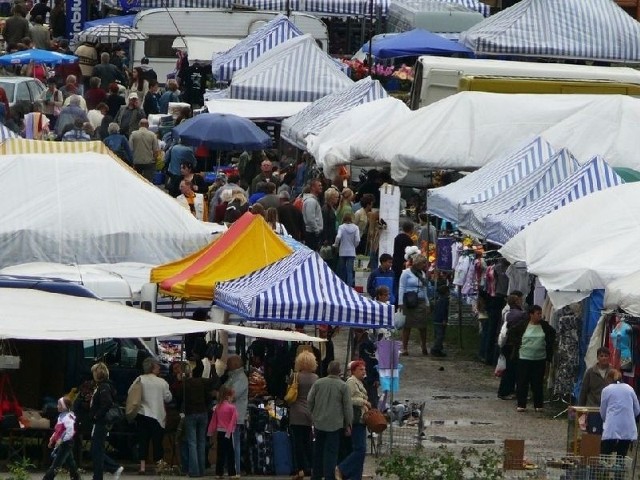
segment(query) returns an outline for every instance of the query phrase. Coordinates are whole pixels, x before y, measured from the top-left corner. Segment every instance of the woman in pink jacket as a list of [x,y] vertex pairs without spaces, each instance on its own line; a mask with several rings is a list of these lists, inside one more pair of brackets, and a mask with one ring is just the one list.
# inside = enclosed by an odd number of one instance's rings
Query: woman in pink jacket
[[208,427],[208,436],[216,435],[217,439],[216,477],[223,478],[224,466],[226,462],[229,477],[239,477],[236,472],[235,463],[235,457],[232,438],[232,435],[236,427],[237,415],[237,411],[235,406],[232,402],[235,394],[234,390],[222,385],[219,392],[218,403],[213,410],[213,414]]

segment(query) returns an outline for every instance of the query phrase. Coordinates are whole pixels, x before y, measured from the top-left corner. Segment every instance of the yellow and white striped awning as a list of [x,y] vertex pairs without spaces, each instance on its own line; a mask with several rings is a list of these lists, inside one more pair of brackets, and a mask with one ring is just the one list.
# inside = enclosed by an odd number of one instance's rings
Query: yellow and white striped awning
[[12,138],[0,143],[0,155],[29,154],[42,154],[65,153],[71,154],[91,152],[108,155],[125,167],[131,168],[123,161],[104,144],[100,141],[59,142],[53,141],[34,140],[18,138]]

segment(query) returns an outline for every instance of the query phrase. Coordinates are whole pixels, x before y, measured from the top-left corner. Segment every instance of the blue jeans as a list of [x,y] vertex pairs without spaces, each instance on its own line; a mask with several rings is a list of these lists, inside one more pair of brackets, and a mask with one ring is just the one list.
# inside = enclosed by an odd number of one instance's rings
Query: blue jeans
[[233,434],[233,446],[234,450],[236,471],[238,475],[240,475],[241,469],[241,433],[244,428],[244,424],[237,424],[235,430]]
[[354,287],[354,265],[355,257],[346,257],[340,256],[338,259],[337,272],[338,276],[350,287]]
[[206,412],[201,413],[191,414],[185,416],[185,425],[186,439],[188,446],[189,457],[188,464],[188,472],[190,476],[204,476],[205,467],[205,452],[206,432],[208,421],[208,416]]
[[105,470],[110,473],[115,473],[120,466],[105,453],[105,446],[107,434],[107,429],[105,423],[95,423],[91,443],[91,455],[93,466],[93,480],[103,480],[103,473]]
[[361,480],[366,453],[366,426],[363,424],[353,424],[351,434],[352,450],[348,457],[347,457],[340,463],[339,468],[344,478],[348,478],[350,480]]
[[337,463],[338,453],[340,442],[340,434],[341,430],[332,431],[332,432],[317,430],[316,428],[315,433],[315,445],[313,461],[313,470],[311,480],[320,480],[324,477],[325,480],[335,480],[335,468]]

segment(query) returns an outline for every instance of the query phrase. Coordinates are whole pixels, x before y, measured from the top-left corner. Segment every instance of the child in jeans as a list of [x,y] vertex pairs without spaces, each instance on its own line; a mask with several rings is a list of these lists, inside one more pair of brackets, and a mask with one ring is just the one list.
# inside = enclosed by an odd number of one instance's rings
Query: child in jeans
[[80,478],[73,454],[73,438],[75,434],[75,416],[70,410],[71,402],[68,397],[63,397],[58,400],[57,406],[59,414],[54,430],[48,444],[49,448],[54,448],[53,457],[53,462],[45,474],[42,480],[51,480],[55,478],[56,470],[66,465],[69,470],[71,480],[78,480]]
[[214,408],[212,417],[209,424],[207,434],[210,436],[216,435],[217,441],[217,449],[216,474],[217,478],[223,478],[224,466],[226,462],[229,477],[237,477],[235,465],[235,457],[232,438],[232,435],[236,427],[237,415],[237,411],[235,406],[232,402],[235,394],[234,390],[223,385],[219,390],[218,403]]

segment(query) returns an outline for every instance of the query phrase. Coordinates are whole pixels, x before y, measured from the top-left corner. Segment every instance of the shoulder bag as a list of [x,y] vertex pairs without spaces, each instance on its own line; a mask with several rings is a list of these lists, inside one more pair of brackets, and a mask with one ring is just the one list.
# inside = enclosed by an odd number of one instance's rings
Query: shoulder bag
[[141,407],[142,399],[142,389],[141,378],[138,376],[129,389],[126,401],[125,411],[125,415],[128,422],[133,422],[135,419]]
[[297,372],[293,374],[292,381],[287,390],[286,394],[284,398],[285,402],[290,405],[296,401],[298,396],[298,374]]

